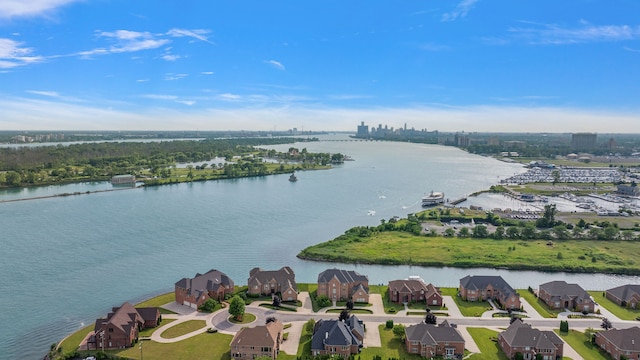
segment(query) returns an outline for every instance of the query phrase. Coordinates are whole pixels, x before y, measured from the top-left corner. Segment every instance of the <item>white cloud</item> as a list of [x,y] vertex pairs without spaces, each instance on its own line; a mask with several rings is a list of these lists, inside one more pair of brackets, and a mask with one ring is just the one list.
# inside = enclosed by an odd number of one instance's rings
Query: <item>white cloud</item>
[[41,16],[46,15],[55,9],[71,3],[79,1],[80,0],[0,0],[0,18],[8,18],[26,16]]
[[632,52],[640,53],[640,49],[636,49],[625,46],[622,48],[627,51]]
[[[148,32],[138,32],[126,30],[118,30],[114,32],[100,32],[96,35],[100,37],[105,37],[114,40],[115,44],[109,48],[108,53],[116,53],[133,52],[151,49],[155,49],[170,43],[170,40],[157,38],[152,34]],[[98,49],[102,55],[104,53],[104,49]]]
[[[302,123],[306,129],[319,130],[353,131],[364,118],[368,124],[388,124],[395,127],[406,123],[412,127],[447,132],[459,131],[502,132],[540,132],[542,128],[547,131],[562,132],[640,133],[640,124],[636,111],[628,112],[551,107],[493,106],[486,105],[459,107],[440,105],[419,106],[403,108],[375,108],[359,109],[339,107],[297,106],[286,105],[262,107],[257,106],[245,107],[232,102],[226,107],[219,104],[210,108],[191,108],[186,112],[177,103],[189,106],[196,104],[192,100],[174,99],[172,95],[168,95],[167,102],[159,106],[155,105],[147,108],[140,108],[139,102],[134,104],[89,102],[83,104],[62,102],[54,98],[41,100],[0,96],[0,128],[7,130],[69,130],[76,129],[99,130],[180,130],[197,128],[203,130],[213,130],[272,129],[275,123],[280,128],[300,127]],[[221,94],[230,99],[241,97],[234,94]]]
[[161,56],[162,59],[166,61],[175,61],[183,57],[179,55],[167,54],[165,54]]
[[241,99],[241,96],[239,95],[228,93],[224,93],[219,95],[218,94],[218,98],[225,101],[237,101]]
[[448,13],[444,13],[442,16],[442,21],[454,21],[459,18],[464,18],[473,7],[478,0],[463,0],[459,2],[454,10]]
[[178,97],[174,95],[170,95],[154,94],[144,94],[146,95],[142,95],[142,97],[155,100],[176,100]]
[[523,39],[532,44],[541,44],[546,45],[583,43],[596,42],[612,42],[617,41],[632,40],[640,38],[640,26],[618,25],[592,25],[582,21],[579,27],[571,28],[564,27],[554,24],[541,24],[529,22],[523,22],[531,26],[525,27],[513,27],[508,30],[514,38]]
[[272,66],[277,69],[282,71],[286,71],[286,69],[284,66],[284,65],[277,61],[273,60],[269,60],[264,62]]
[[27,92],[32,94],[44,96],[48,97],[59,98],[61,97],[59,93],[58,92],[50,91],[45,91],[31,90],[27,91]]
[[214,43],[208,40],[206,35],[210,33],[210,31],[205,29],[197,29],[191,30],[174,28],[168,31],[167,35],[174,37],[190,37],[213,45]]
[[212,75],[215,73],[212,71],[204,71],[206,72],[201,72],[202,75]]
[[0,69],[4,68],[4,69],[17,67],[44,61],[43,56],[36,56],[30,55],[34,52],[32,48],[24,47],[23,43],[15,41],[11,39],[4,38],[0,38]]
[[150,80],[148,79],[139,79],[135,81],[139,83],[145,82],[147,82]]
[[170,73],[166,73],[163,80],[170,81],[180,80],[188,76],[188,74],[180,74]]

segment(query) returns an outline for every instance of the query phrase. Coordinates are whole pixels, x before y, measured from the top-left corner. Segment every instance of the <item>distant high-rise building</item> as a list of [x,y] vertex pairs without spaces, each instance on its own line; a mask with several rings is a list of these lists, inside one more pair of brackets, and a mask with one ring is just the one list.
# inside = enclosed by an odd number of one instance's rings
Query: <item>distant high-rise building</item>
[[595,149],[596,145],[597,133],[576,133],[572,135],[572,148],[578,150],[586,150]]
[[369,135],[369,131],[368,127],[369,126],[364,124],[364,122],[363,120],[359,126],[358,124],[357,131],[357,136],[360,137],[365,137]]

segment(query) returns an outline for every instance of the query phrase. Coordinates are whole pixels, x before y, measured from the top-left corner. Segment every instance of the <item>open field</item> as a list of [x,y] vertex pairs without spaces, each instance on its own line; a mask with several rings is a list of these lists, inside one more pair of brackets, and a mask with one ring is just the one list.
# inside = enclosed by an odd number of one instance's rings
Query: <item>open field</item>
[[587,272],[630,274],[640,274],[640,263],[636,260],[640,255],[640,247],[637,242],[625,241],[568,240],[558,241],[548,246],[546,240],[503,240],[448,237],[432,237],[420,236],[398,231],[379,232],[367,237],[343,237],[306,248],[298,256],[305,259],[351,263],[382,264],[401,264],[427,266],[448,266],[465,268],[474,267],[484,267],[546,271]]
[[164,331],[161,335],[162,338],[170,339],[178,337],[200,329],[206,326],[206,322],[203,320],[189,320],[171,327]]
[[142,352],[138,345],[125,350],[109,352],[116,355],[133,359],[141,359],[141,354],[144,359],[165,359],[180,360],[203,359],[230,360],[229,345],[233,337],[232,336],[219,333],[212,334],[208,333],[204,333],[184,340],[176,344],[164,344],[151,341],[142,341]]

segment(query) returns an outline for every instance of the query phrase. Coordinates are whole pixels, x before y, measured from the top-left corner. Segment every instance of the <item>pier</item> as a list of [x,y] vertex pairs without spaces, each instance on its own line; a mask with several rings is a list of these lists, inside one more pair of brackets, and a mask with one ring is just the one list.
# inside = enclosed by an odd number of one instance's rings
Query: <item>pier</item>
[[449,202],[449,204],[453,205],[457,205],[467,200],[467,197],[465,196],[462,197]]

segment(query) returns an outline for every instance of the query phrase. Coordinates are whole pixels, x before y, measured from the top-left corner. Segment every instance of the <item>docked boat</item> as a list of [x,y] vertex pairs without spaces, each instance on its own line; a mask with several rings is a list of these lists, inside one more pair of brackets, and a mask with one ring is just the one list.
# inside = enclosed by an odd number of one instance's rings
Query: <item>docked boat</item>
[[422,199],[422,206],[424,207],[433,206],[444,203],[444,193],[442,192],[437,192],[431,191],[429,195],[424,196]]
[[289,178],[290,183],[291,182],[294,182],[298,180],[295,174],[296,173],[292,173]]

